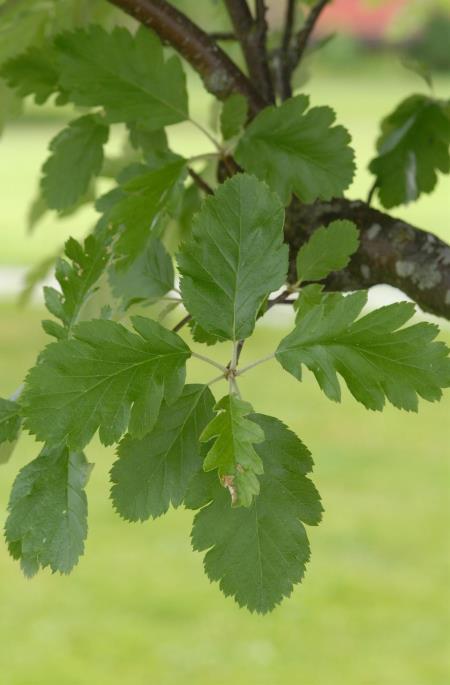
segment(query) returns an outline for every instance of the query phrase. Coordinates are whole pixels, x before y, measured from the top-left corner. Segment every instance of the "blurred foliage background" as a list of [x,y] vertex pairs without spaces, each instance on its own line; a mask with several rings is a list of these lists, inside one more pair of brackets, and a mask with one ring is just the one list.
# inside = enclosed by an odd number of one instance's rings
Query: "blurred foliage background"
[[[181,682],[190,685],[267,685],[302,682],[313,685],[444,685],[450,680],[449,624],[450,614],[449,574],[448,419],[450,404],[448,396],[438,405],[423,405],[418,417],[389,409],[381,415],[369,413],[346,396],[340,406],[326,401],[309,377],[300,385],[269,364],[263,381],[258,373],[248,375],[242,385],[246,396],[261,411],[279,416],[298,433],[311,450],[316,461],[315,479],[326,509],[323,525],[311,532],[312,558],[306,578],[291,598],[267,618],[256,617],[238,609],[209,583],[202,572],[200,555],[191,552],[187,538],[192,514],[181,510],[144,525],[125,524],[113,512],[108,499],[108,471],[114,454],[98,445],[87,454],[96,465],[87,491],[90,499],[90,533],[85,557],[71,577],[54,577],[47,573],[27,582],[4,548],[0,547],[1,587],[0,657],[2,685],[175,685]],[[448,0],[411,0],[398,10],[385,28],[368,37],[348,28],[329,38],[332,26],[318,34],[315,46],[297,77],[297,88],[311,95],[312,104],[331,104],[353,137],[359,168],[349,196],[365,198],[371,182],[366,166],[373,153],[379,121],[406,95],[427,89],[426,83],[401,63],[414,57],[432,73],[436,95],[448,98],[450,86],[449,44],[450,8]],[[72,113],[50,105],[40,109],[28,102],[22,117],[7,125],[0,141],[0,394],[5,397],[14,390],[46,341],[39,324],[42,312],[39,300],[19,310],[8,285],[24,268],[57,251],[69,235],[84,236],[96,218],[89,207],[64,220],[47,213],[30,235],[26,219],[49,141]],[[51,33],[89,18],[107,24],[127,20],[101,0],[26,0],[22,14],[12,16],[10,25],[0,24],[0,57],[23,50],[27,40],[46,40]],[[448,179],[443,178],[434,194],[396,213],[450,241]],[[273,312],[244,351],[243,363],[270,352],[289,326],[289,320]],[[23,437],[11,463],[1,469],[0,506],[4,521],[9,489],[19,466],[34,458],[38,449],[31,438]],[[228,29],[220,0],[176,1],[211,30]],[[190,72],[192,115],[211,126],[217,118],[217,109]],[[208,144],[184,124],[171,129],[172,147],[186,155],[208,150]],[[18,106],[0,84],[0,119],[12,116]],[[273,0],[270,19],[276,30],[285,3]],[[39,23],[26,22],[26,11],[32,8],[42,15]],[[228,362],[229,350],[223,345],[213,351],[220,361]],[[109,145],[114,155],[121,143],[120,130]],[[358,1],[362,8],[383,7],[383,2]],[[191,380],[206,380],[192,362]],[[227,43],[226,49],[239,60],[238,48]],[[447,328],[442,337],[450,342]]]

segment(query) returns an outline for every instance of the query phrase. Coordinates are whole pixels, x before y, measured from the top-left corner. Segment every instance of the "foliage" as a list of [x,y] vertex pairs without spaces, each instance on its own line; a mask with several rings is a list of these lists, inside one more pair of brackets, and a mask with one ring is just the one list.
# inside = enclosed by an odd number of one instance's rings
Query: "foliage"
[[284,204],[287,204],[293,191],[303,202],[311,202],[317,198],[328,199],[341,194],[350,185],[354,171],[353,152],[350,146],[350,136],[342,126],[333,126],[335,115],[330,107],[316,107],[308,110],[309,98],[303,94],[290,99],[280,106],[266,108],[249,124],[236,149],[236,159],[243,167],[268,183],[279,195]]
[[381,126],[381,134],[377,143],[378,155],[370,164],[370,169],[376,177],[376,184],[381,202],[387,208],[414,201],[423,193],[429,193],[436,187],[438,170],[444,173],[450,173],[450,101],[443,101],[422,95],[415,95],[408,98],[397,107],[394,112],[384,119]]
[[[354,175],[354,156],[348,134],[329,107],[309,107],[309,98],[301,94],[253,112],[241,92],[225,99],[221,115],[221,141],[189,116],[186,81],[179,57],[166,54],[157,36],[143,27],[134,33],[122,26],[109,31],[88,21],[86,27],[69,26],[47,41],[29,39],[7,55],[1,72],[9,89],[42,103],[52,96],[84,111],[51,141],[35,216],[47,208],[69,213],[93,196],[100,218],[82,245],[70,238],[54,270],[60,289],[45,288],[46,307],[57,320],[43,321],[45,331],[55,338],[40,354],[16,400],[0,400],[0,442],[10,450],[22,426],[44,444],[40,455],[19,473],[11,494],[5,540],[28,576],[44,566],[67,574],[82,554],[87,530],[86,486],[90,468],[83,453],[97,431],[103,445],[119,444],[111,474],[113,507],[127,521],[143,521],[182,505],[197,511],[192,530],[193,548],[205,552],[205,573],[242,606],[263,613],[273,609],[302,579],[310,552],[304,525],[317,525],[323,512],[320,497],[308,476],[313,464],[307,448],[280,420],[258,414],[240,394],[239,377],[257,367],[264,388],[263,362],[275,356],[282,368],[301,380],[305,364],[330,400],[340,401],[339,373],[356,399],[369,409],[382,409],[386,399],[400,409],[417,410],[419,397],[434,402],[450,382],[450,365],[444,343],[434,342],[438,327],[423,322],[404,327],[414,314],[414,305],[404,302],[361,315],[367,292],[344,294],[324,291],[329,275],[345,269],[359,245],[358,227],[348,220],[325,222],[293,256],[284,240],[291,228],[290,207],[343,195]],[[371,164],[382,201],[388,206],[410,200],[435,186],[437,169],[448,173],[448,105],[439,101],[417,96],[405,102],[384,122],[378,156]],[[267,311],[293,296],[296,315],[294,328],[268,357],[240,366],[240,350]],[[206,168],[191,168],[205,156],[187,160],[171,151],[165,129],[184,120],[202,130],[214,146],[220,184]],[[185,384],[187,363],[194,356],[221,373],[199,385]],[[125,123],[124,153],[117,159],[105,157],[104,148],[111,127]],[[197,351],[196,344],[211,343],[228,342],[231,361],[225,366]],[[170,331],[166,310],[183,306],[188,314]],[[136,304],[159,305],[146,316],[129,316],[129,310]],[[225,381],[228,390],[217,403],[209,386]],[[109,179],[109,190],[98,198],[95,180],[100,176]],[[178,332],[189,321],[193,341],[188,345]],[[180,238],[175,269],[170,249]],[[411,164],[414,157],[415,191],[411,191]],[[39,35],[43,15],[29,31]],[[209,87],[220,91],[220,73]],[[200,202],[198,188],[210,196]]]

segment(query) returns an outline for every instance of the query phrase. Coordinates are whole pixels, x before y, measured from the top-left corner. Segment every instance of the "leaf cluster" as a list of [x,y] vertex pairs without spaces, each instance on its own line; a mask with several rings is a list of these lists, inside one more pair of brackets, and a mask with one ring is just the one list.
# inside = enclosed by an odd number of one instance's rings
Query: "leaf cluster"
[[[190,119],[185,76],[179,58],[165,53],[155,34],[141,27],[134,35],[123,26],[110,31],[94,25],[62,32],[42,47],[24,45],[1,69],[9,88],[42,104],[51,96],[84,110],[50,142],[50,155],[44,165],[35,219],[45,207],[66,214],[92,198],[101,217],[82,244],[69,238],[54,271],[59,288],[45,288],[45,305],[55,319],[43,321],[45,331],[56,340],[45,346],[26,378],[23,392],[14,400],[0,400],[0,447],[9,454],[22,426],[43,445],[38,456],[18,473],[11,494],[5,532],[8,548],[27,576],[43,568],[68,573],[82,555],[87,532],[87,482],[91,466],[83,453],[97,432],[103,445],[116,445],[117,458],[111,470],[111,498],[115,511],[128,522],[145,521],[182,505],[196,511],[192,531],[193,549],[203,552],[206,575],[242,606],[262,614],[274,608],[303,578],[310,551],[305,525],[318,525],[322,515],[321,498],[311,481],[312,457],[299,438],[280,420],[257,413],[240,391],[240,377],[254,368],[265,386],[261,359],[242,366],[239,353],[265,313],[286,295],[294,296],[295,324],[272,353],[283,369],[301,381],[304,366],[313,373],[326,397],[340,402],[342,378],[353,397],[369,409],[381,410],[387,400],[400,409],[417,411],[419,397],[434,402],[450,382],[450,367],[445,344],[435,341],[437,326],[424,323],[407,324],[415,312],[412,303],[400,303],[365,313],[366,292],[345,295],[325,291],[325,278],[347,266],[359,243],[358,229],[350,221],[336,221],[317,229],[294,256],[285,243],[285,210],[293,195],[303,204],[342,195],[352,181],[355,164],[349,136],[329,107],[310,107],[308,97],[302,94],[259,112],[250,122],[246,99],[236,94],[224,103],[220,118],[221,142],[206,132],[216,151],[189,161],[171,151],[165,128]],[[436,168],[446,172],[447,111],[442,103],[416,97],[385,121],[377,159],[372,164],[382,201],[398,203],[432,187]],[[125,124],[126,138],[123,154],[115,160],[104,153],[112,125]],[[197,345],[228,344],[230,360],[226,366],[198,351]],[[215,368],[216,377],[188,383],[191,358]],[[218,186],[207,160],[213,156],[231,176]],[[198,177],[209,196],[202,201],[192,179]],[[96,178],[108,179],[108,191],[98,196]],[[183,319],[173,327],[173,310],[184,307]],[[226,388],[215,397],[212,386],[221,381]],[[295,258],[297,278],[289,272]],[[49,267],[38,269],[34,281]]]

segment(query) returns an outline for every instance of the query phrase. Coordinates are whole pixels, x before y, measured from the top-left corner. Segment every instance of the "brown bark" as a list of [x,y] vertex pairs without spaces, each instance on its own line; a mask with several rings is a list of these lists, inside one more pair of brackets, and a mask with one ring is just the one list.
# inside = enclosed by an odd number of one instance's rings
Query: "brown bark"
[[400,289],[420,306],[425,311],[450,319],[450,246],[433,234],[371,207],[364,202],[340,198],[327,202],[317,202],[312,205],[302,205],[298,202],[294,202],[288,212],[286,228],[286,239],[290,246],[290,279],[295,281],[295,258],[300,246],[316,228],[338,219],[347,219],[355,222],[360,231],[360,247],[346,270],[332,275],[327,281],[327,288],[342,291],[361,289],[380,284],[387,284]]
[[170,44],[187,60],[203,79],[206,89],[220,100],[224,100],[232,93],[240,93],[246,97],[249,103],[250,111],[254,114],[265,106],[265,101],[250,81],[228,56],[209,35],[192,22],[188,17],[164,0],[108,0],[113,4],[119,7],[144,25],[154,30],[162,40]]

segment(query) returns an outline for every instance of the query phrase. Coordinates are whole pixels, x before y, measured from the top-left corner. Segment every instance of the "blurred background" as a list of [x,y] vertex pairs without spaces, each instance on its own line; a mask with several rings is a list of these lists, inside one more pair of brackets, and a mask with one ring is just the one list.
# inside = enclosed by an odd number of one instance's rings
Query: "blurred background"
[[[277,415],[299,434],[312,452],[316,463],[314,479],[325,504],[324,522],[311,532],[312,559],[304,582],[282,606],[266,617],[252,616],[221,595],[203,574],[201,556],[191,551],[188,539],[192,513],[179,510],[146,524],[125,524],[113,513],[108,498],[108,471],[115,455],[96,443],[87,452],[96,465],[89,484],[90,529],[85,556],[70,577],[51,576],[47,571],[28,582],[0,545],[0,652],[2,685],[229,685],[270,685],[299,682],[311,685],[445,685],[450,681],[449,504],[449,395],[437,405],[422,404],[418,417],[389,408],[382,414],[369,413],[346,394],[341,406],[326,401],[309,375],[301,385],[269,363],[264,383],[256,372],[242,380],[242,390],[258,411]],[[365,198],[372,182],[366,166],[374,152],[379,122],[404,96],[430,88],[416,70],[431,74],[436,97],[450,97],[450,6],[448,0],[335,0],[324,13],[307,59],[296,77],[297,90],[310,94],[312,104],[331,104],[339,121],[351,131],[359,168],[349,197]],[[15,390],[47,339],[39,326],[44,311],[38,295],[22,309],[16,304],[26,270],[59,250],[68,236],[82,237],[97,219],[93,209],[83,209],[66,220],[47,212],[30,233],[29,216],[48,142],[70,117],[71,111],[27,103],[22,117],[7,124],[0,145],[0,395],[6,397]],[[435,193],[393,213],[450,241],[449,180],[441,177]],[[272,312],[243,351],[243,364],[270,352],[293,322]],[[38,447],[30,437],[23,437],[9,465],[1,466],[0,509],[4,521],[10,487],[19,467],[36,456]],[[227,30],[221,1],[203,0],[177,3],[210,30]],[[191,115],[213,127],[218,111],[190,73]],[[173,148],[189,156],[207,150],[209,145],[186,125],[178,125],[170,131]],[[275,33],[283,18],[284,1],[271,2],[270,21]],[[208,380],[194,362],[190,370],[191,380]],[[211,353],[228,362],[229,350],[225,344]],[[377,299],[384,302],[397,295],[381,288]],[[120,145],[120,131],[109,143],[112,152]],[[450,342],[449,325],[443,322],[442,338]],[[120,14],[106,15],[104,23],[113,23]],[[226,48],[239,60],[237,49],[227,43]],[[8,106],[0,93],[0,114]]]

